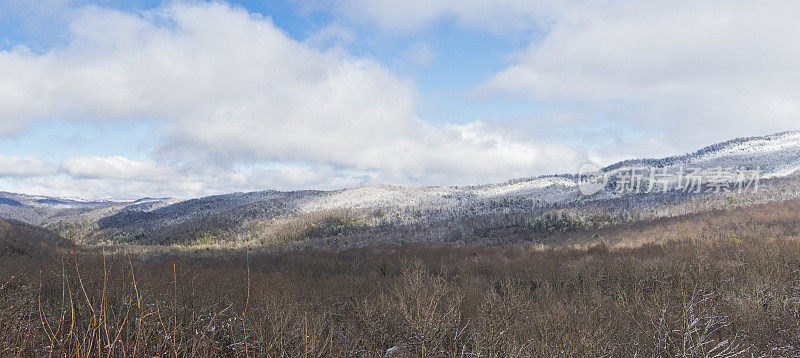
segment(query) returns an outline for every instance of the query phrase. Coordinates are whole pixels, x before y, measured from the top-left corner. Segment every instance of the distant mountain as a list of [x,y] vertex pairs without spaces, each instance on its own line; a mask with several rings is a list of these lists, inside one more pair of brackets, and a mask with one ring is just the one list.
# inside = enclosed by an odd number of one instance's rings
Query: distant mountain
[[[684,203],[706,195],[673,192],[634,195],[607,191],[588,197],[579,193],[575,174],[516,179],[505,183],[470,186],[436,186],[424,187],[381,185],[331,191],[300,191],[288,192],[268,191],[227,194],[187,200],[164,198],[145,198],[134,201],[88,201],[7,193],[0,193],[0,216],[49,228],[78,243],[205,244],[233,241],[283,243],[309,239],[342,238],[365,240],[454,240],[504,227],[531,227],[555,210],[585,208],[582,212],[604,210],[603,220],[646,215],[669,215]],[[764,182],[765,192],[747,198],[748,202],[777,200],[800,195],[800,185],[791,175],[800,169],[800,132],[787,132],[769,136],[737,139],[713,145],[685,155],[657,159],[627,160],[602,169],[612,178],[633,167],[673,168],[680,166],[707,169],[718,167],[731,168],[760,168],[771,181]],[[586,222],[588,213],[579,219]]]
[[0,192],[0,218],[12,219],[36,225],[43,225],[53,221],[64,220],[97,220],[127,208],[136,207],[156,207],[171,204],[182,200],[172,199],[141,199],[134,202],[130,201],[91,201],[75,199],[28,195],[5,192]]
[[744,167],[751,168],[759,167],[768,177],[789,175],[800,169],[800,132],[794,131],[765,136],[741,138],[731,140],[709,146],[689,154],[656,159],[640,159],[623,161],[609,166],[602,170],[609,172],[621,169],[626,167],[641,166],[666,167],[680,165],[688,167],[709,168],[719,167],[728,168]]

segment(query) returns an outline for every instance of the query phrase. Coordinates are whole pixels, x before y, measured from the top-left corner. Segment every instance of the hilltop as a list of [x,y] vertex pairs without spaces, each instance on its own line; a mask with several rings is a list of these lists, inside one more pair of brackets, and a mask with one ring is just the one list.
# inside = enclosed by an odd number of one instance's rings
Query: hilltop
[[[200,245],[232,243],[296,245],[301,242],[337,246],[359,245],[405,241],[470,241],[490,239],[500,232],[506,237],[518,237],[521,230],[544,227],[547,232],[575,228],[598,227],[629,220],[676,215],[717,207],[768,202],[798,197],[798,182],[793,174],[800,168],[800,132],[787,132],[768,136],[736,139],[709,146],[693,153],[665,158],[628,160],[605,167],[602,171],[612,179],[635,167],[667,168],[689,167],[710,170],[717,168],[759,168],[763,171],[758,192],[698,193],[679,191],[636,193],[617,192],[610,187],[596,195],[583,196],[578,189],[575,174],[570,174],[514,179],[504,183],[467,186],[429,186],[425,187],[384,185],[329,191],[265,191],[219,195],[192,199],[148,198],[132,201],[91,201],[7,193],[0,193],[0,216],[47,228],[79,244],[115,243]],[[528,239],[537,235],[528,232],[519,237]]]

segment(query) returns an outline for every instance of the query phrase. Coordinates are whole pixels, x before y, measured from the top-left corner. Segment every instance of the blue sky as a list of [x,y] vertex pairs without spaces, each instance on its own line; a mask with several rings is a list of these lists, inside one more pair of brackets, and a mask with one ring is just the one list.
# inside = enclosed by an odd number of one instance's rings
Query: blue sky
[[[466,123],[480,119],[499,119],[536,113],[538,105],[524,101],[493,99],[476,99],[473,89],[504,68],[513,52],[526,45],[526,40],[535,33],[519,33],[503,34],[462,27],[445,18],[422,31],[376,33],[373,26],[358,26],[349,22],[341,26],[354,34],[352,40],[338,44],[336,38],[321,46],[342,46],[351,53],[378,61],[402,77],[412,80],[422,98],[417,107],[419,116],[435,123]],[[150,146],[146,145],[153,125],[144,117],[134,122],[97,124],[53,122],[39,123],[29,128],[23,135],[0,142],[4,154],[22,156],[31,155],[57,163],[63,155],[92,155],[99,156],[113,154],[142,159]],[[36,6],[19,3],[10,5],[8,15],[2,17],[0,32],[4,51],[19,46],[29,47],[38,53],[66,45],[69,39],[64,30],[66,19],[54,11],[36,10],[40,18],[29,18],[26,13]],[[329,13],[309,9],[294,1],[228,1],[232,5],[242,7],[253,13],[270,17],[275,24],[290,37],[299,41],[307,41],[329,26],[337,25],[337,19]],[[85,1],[65,2],[60,5],[75,8],[92,5],[132,12],[146,11],[161,6],[161,0],[141,1]],[[422,43],[430,49],[432,58],[427,63],[417,63],[407,52]]]
[[798,5],[786,0],[753,4],[742,1],[636,1],[430,1],[306,0],[272,1],[131,1],[9,0],[0,6],[0,111],[0,189],[40,194],[102,198],[133,198],[141,196],[195,196],[234,191],[273,189],[330,189],[383,183],[421,185],[473,184],[570,171],[588,161],[606,164],[633,157],[673,155],[729,138],[798,129],[800,70],[795,69],[800,51],[792,37],[800,29],[790,14],[797,13]]

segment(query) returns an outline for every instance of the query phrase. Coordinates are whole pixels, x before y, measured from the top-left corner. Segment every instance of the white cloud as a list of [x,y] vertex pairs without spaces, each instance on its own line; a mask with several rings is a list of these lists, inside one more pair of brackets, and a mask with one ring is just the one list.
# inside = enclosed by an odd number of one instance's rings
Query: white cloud
[[[528,34],[533,38],[528,48],[510,57],[511,64],[477,91],[481,95],[502,93],[534,102],[540,107],[559,108],[562,115],[575,117],[573,131],[582,132],[587,126],[614,124],[619,137],[631,135],[637,139],[622,139],[628,155],[666,155],[694,149],[698,146],[733,137],[772,133],[783,130],[800,129],[800,67],[800,43],[795,39],[800,30],[796,15],[800,12],[800,3],[789,0],[748,1],[732,0],[556,1],[502,0],[494,1],[417,0],[403,1],[379,0],[304,0],[312,8],[332,10],[354,22],[362,21],[390,31],[419,31],[440,22],[453,20],[461,26],[505,33]],[[632,147],[647,136],[662,150]]]
[[212,166],[193,166],[177,163],[172,166],[146,161],[139,161],[117,156],[107,157],[72,157],[62,161],[60,174],[51,170],[41,175],[30,173],[13,176],[0,176],[0,186],[4,190],[32,194],[90,199],[137,199],[145,196],[183,198],[258,190],[289,190],[308,189],[331,190],[360,186],[366,183],[373,183],[374,178],[360,173],[346,173],[327,167],[313,167],[293,165],[260,166],[244,168],[231,168]]
[[[393,30],[417,30],[443,19],[453,19],[461,25],[500,31],[543,30],[529,46],[512,57],[510,65],[480,88],[486,94],[521,98],[553,111],[515,127],[479,121],[462,125],[435,125],[416,117],[417,96],[413,85],[371,59],[350,55],[337,45],[353,40],[352,30],[334,24],[303,43],[290,39],[268,19],[223,4],[175,3],[140,14],[86,7],[70,15],[69,42],[45,53],[18,48],[0,53],[0,135],[16,134],[33,121],[51,117],[100,121],[145,118],[158,122],[156,138],[164,138],[153,160],[137,161],[121,157],[76,157],[63,160],[60,176],[46,176],[55,170],[35,158],[0,157],[2,177],[37,177],[23,184],[30,188],[54,187],[68,192],[96,182],[96,191],[158,193],[179,196],[222,191],[261,189],[330,188],[385,182],[396,183],[451,184],[485,182],[544,173],[572,171],[587,155],[600,162],[629,156],[674,154],[731,137],[800,129],[800,43],[794,40],[800,29],[794,15],[800,12],[800,4],[792,1],[570,1],[409,1],[323,0],[310,3]],[[424,65],[436,56],[424,43],[417,43],[406,55]],[[609,139],[587,153],[577,148],[600,137]]]
[[179,177],[173,169],[150,161],[138,161],[129,159],[121,156],[99,157],[78,156],[66,158],[62,160],[60,170],[77,179],[118,179],[138,181],[163,182],[174,180]]
[[[775,0],[759,2],[739,1],[701,1],[585,2],[557,15],[545,37],[516,55],[512,64],[490,81],[482,90],[509,93],[541,103],[556,103],[617,120],[630,130],[651,134],[655,138],[673,143],[682,150],[690,150],[700,145],[737,136],[755,135],[800,128],[800,68],[796,65],[800,60],[800,44],[795,39],[800,27],[795,15],[800,12],[800,2]],[[594,118],[585,118],[578,124],[585,125]]]
[[163,123],[164,139],[156,162],[135,161],[121,157],[78,157],[65,159],[60,167],[75,180],[91,178],[149,183],[198,182],[197,191],[234,188],[229,179],[251,189],[264,189],[241,174],[200,179],[198,169],[211,164],[215,170],[230,171],[231,163],[270,164],[290,168],[299,165],[314,172],[327,174],[326,182],[319,185],[365,182],[424,183],[473,183],[573,169],[586,153],[561,145],[541,144],[518,138],[514,139],[479,122],[465,125],[433,125],[415,117],[415,91],[413,86],[374,61],[349,55],[339,47],[324,51],[289,38],[267,18],[219,3],[174,3],[139,15],[87,6],[74,15],[70,26],[71,40],[63,47],[39,55],[20,49],[0,53],[0,124],[5,134],[41,118],[56,117],[72,120],[127,120],[145,117]]
[[24,157],[0,155],[0,177],[32,177],[41,176],[54,173],[54,169],[41,160],[31,157]]

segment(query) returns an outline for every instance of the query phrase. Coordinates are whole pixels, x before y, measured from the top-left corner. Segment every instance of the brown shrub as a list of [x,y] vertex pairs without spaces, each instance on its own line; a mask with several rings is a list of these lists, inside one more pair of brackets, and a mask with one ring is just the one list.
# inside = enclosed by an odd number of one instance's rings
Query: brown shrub
[[528,245],[481,246],[438,244],[354,248],[340,251],[243,252],[211,253],[204,251],[126,256],[118,253],[72,251],[56,258],[0,256],[0,356],[346,356],[383,357],[390,348],[395,356],[464,356],[487,357],[616,356],[694,357],[713,356],[792,356],[800,354],[796,341],[800,330],[800,243],[794,237],[797,214],[792,210],[778,210],[771,206],[757,207],[751,212],[737,210],[620,226],[602,232],[602,244],[534,246]]

